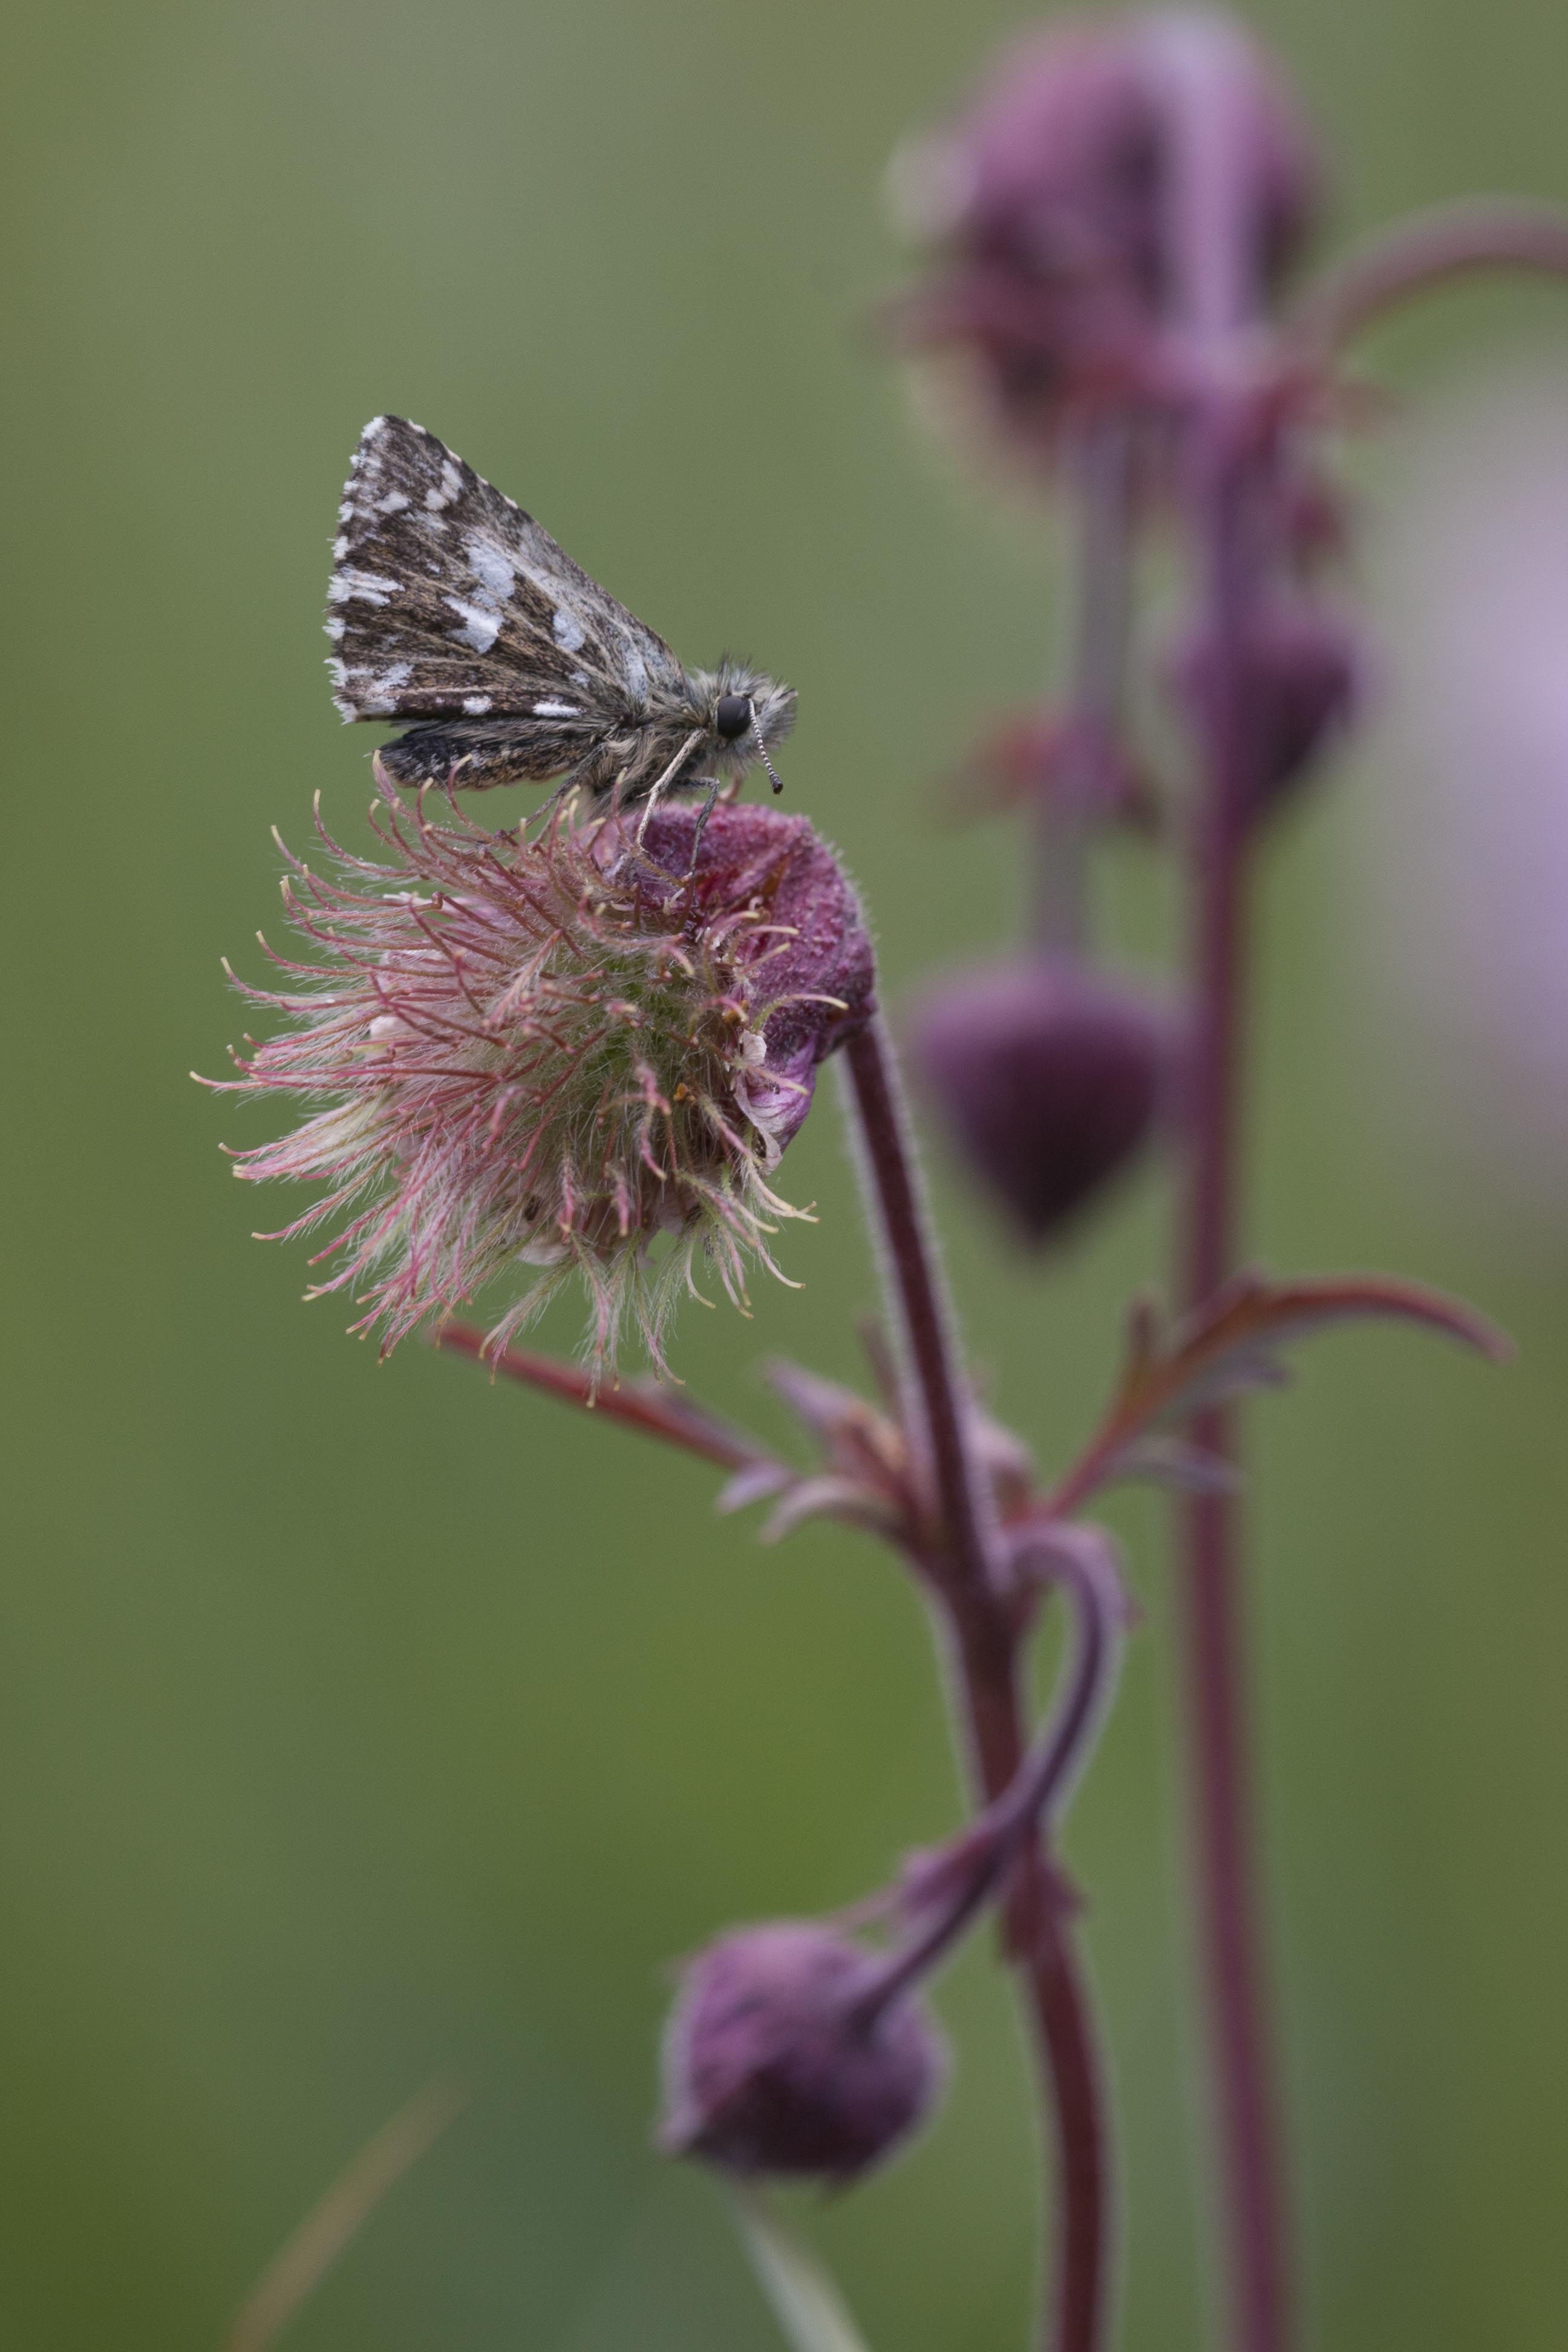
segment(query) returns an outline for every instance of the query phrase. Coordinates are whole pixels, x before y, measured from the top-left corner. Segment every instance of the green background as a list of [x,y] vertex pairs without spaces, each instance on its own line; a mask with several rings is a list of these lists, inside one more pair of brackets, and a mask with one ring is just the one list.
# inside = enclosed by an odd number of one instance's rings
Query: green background
[[[862,323],[902,265],[879,222],[879,175],[898,136],[944,110],[1010,14],[890,0],[446,0],[446,5],[58,5],[12,16],[0,81],[7,260],[5,984],[9,1505],[0,1655],[0,2336],[38,2349],[211,2347],[253,2275],[341,2163],[440,2063],[469,2069],[476,2104],[373,2221],[290,2336],[301,2351],[757,2352],[777,2341],[710,2183],[647,2150],[667,1963],[724,1923],[847,1900],[954,1817],[953,1776],[917,1605],[869,1545],[817,1529],[771,1553],[711,1515],[705,1472],[410,1345],[381,1370],[331,1302],[302,1310],[303,1258],[247,1239],[284,1208],[227,1181],[216,1145],[264,1132],[258,1115],[195,1092],[243,1022],[217,966],[277,919],[271,823],[302,838],[314,790],[345,829],[365,802],[364,738],[332,720],[318,631],[333,505],[360,425],[383,407],[416,415],[518,497],[693,660],[742,646],[802,689],[788,785],[842,845],[879,925],[888,991],[1015,925],[1014,836],[934,829],[928,784],[984,715],[1037,688],[1054,644],[1049,535],[931,458]],[[1258,1650],[1284,2020],[1315,2340],[1340,2351],[1559,2345],[1568,2294],[1563,1684],[1568,1274],[1490,1237],[1485,1202],[1446,1215],[1358,1130],[1357,1009],[1341,950],[1360,766],[1281,835],[1265,886],[1252,1244],[1280,1268],[1386,1264],[1469,1294],[1514,1328],[1521,1360],[1500,1377],[1400,1333],[1325,1339],[1292,1395],[1256,1411]],[[1128,2202],[1125,2344],[1183,2352],[1201,2340],[1165,1559],[1158,1510],[1120,1509],[1149,1614],[1070,1838],[1116,2069]],[[1256,14],[1298,75],[1336,156],[1338,229],[1479,184],[1568,195],[1568,16],[1546,0],[1284,0]],[[1030,2126],[1007,2003],[977,1950],[942,1989],[962,2063],[940,2127],[888,2176],[810,2219],[880,2352],[982,2352],[1019,2344],[1035,2259]],[[938,1171],[954,1286],[1000,1408],[1054,1462],[1085,1428],[1112,1368],[1120,1300],[1161,1264],[1162,1192],[1146,1180],[1070,1257],[1020,1272],[976,1207]],[[775,1426],[752,1367],[770,1349],[851,1370],[850,1318],[873,1290],[829,1087],[785,1171],[822,1222],[786,1237],[800,1291],[762,1291],[755,1322],[689,1313],[677,1344],[691,1389]],[[1415,393],[1491,332],[1528,331],[1545,303],[1449,299],[1383,348],[1390,378]],[[1130,852],[1110,887],[1129,942],[1159,928],[1146,858]]]

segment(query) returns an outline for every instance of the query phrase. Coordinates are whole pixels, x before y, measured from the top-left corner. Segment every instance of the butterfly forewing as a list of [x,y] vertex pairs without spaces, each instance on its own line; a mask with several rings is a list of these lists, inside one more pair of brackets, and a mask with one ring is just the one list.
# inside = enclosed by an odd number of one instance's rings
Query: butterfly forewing
[[344,718],[501,722],[516,775],[557,773],[578,737],[583,746],[684,696],[685,676],[669,647],[577,566],[542,527],[420,426],[388,415],[366,426],[344,494],[329,596],[335,700]]

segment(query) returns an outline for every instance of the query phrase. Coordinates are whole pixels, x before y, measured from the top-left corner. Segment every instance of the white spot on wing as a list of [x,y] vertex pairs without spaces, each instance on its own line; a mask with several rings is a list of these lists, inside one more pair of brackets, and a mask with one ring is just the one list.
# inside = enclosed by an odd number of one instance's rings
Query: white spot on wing
[[[388,716],[395,714],[395,695],[410,677],[412,665],[406,661],[392,663],[380,672],[368,667],[356,669],[349,674],[356,681],[362,681],[360,710],[364,716]],[[363,690],[364,686],[371,689],[368,693]]]
[[346,675],[343,664],[335,657],[329,657],[326,665],[333,688],[333,703],[346,723],[358,719],[359,713],[357,706],[343,691],[346,682]]
[[462,476],[457,462],[448,455],[444,457],[439,484],[426,493],[425,504],[431,511],[437,512],[457,501],[462,488]]
[[556,609],[552,618],[552,633],[559,645],[567,652],[576,652],[585,641],[585,631],[578,618],[563,606]]
[[337,643],[341,641],[345,632],[345,623],[342,616],[332,614],[324,625],[324,629],[331,641]]
[[479,655],[489,653],[500,632],[502,618],[501,614],[447,594],[443,600],[448,608],[459,615],[462,625],[451,634],[467,643]]
[[479,716],[489,712],[492,708],[492,699],[489,695],[479,694],[463,697],[462,707],[467,715]]
[[349,542],[346,535],[341,533],[332,542],[332,553],[335,561],[341,561],[348,551]]
[[511,596],[515,584],[515,569],[502,550],[493,540],[477,532],[468,534],[465,541],[470,567],[489,601],[501,605]]
[[356,600],[384,606],[400,593],[400,583],[394,579],[353,569],[344,569],[331,581],[328,591],[329,602],[335,604]]
[[404,492],[394,490],[388,493],[376,503],[376,512],[385,516],[389,516],[407,508],[411,501]]
[[549,718],[574,718],[582,715],[578,707],[565,702],[554,699],[543,699],[535,702],[532,707],[533,715]]

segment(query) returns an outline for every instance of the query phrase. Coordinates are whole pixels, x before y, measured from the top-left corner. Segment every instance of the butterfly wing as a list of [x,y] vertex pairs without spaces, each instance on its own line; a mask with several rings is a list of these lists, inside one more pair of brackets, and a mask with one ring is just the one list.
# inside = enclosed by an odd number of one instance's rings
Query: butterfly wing
[[460,732],[507,737],[514,775],[552,776],[606,732],[646,724],[651,713],[687,698],[685,674],[670,648],[579,568],[542,527],[419,425],[386,415],[365,427],[344,494],[328,598],[334,700],[345,719],[457,721]]

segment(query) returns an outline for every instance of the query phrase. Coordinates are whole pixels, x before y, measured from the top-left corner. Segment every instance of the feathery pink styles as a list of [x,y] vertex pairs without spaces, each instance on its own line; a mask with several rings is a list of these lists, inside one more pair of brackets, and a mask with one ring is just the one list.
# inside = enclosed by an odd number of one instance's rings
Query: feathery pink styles
[[324,1180],[326,1195],[275,1238],[292,1239],[352,1206],[353,1214],[322,1255],[337,1262],[318,1290],[359,1289],[386,1346],[521,1265],[542,1269],[489,1332],[498,1349],[578,1271],[592,1302],[587,1346],[596,1370],[610,1365],[629,1318],[657,1363],[669,1308],[705,1259],[739,1305],[750,1257],[774,1268],[766,1243],[788,1208],[767,1181],[810,1106],[817,1064],[873,1010],[874,958],[854,889],[805,818],[746,805],[714,808],[690,873],[697,813],[684,806],[657,811],[639,838],[629,822],[552,825],[538,841],[406,810],[388,793],[373,817],[383,855],[356,859],[322,834],[338,872],[325,879],[295,858],[283,893],[291,923],[315,952],[307,963],[273,959],[297,987],[241,992],[288,1015],[294,1025],[237,1057],[237,1092],[298,1096],[314,1113],[293,1133],[236,1156],[241,1177]]
[[732,2173],[852,2178],[880,2159],[924,2117],[943,2078],[944,2049],[921,2001],[907,1995],[865,2017],[860,2012],[881,1973],[876,1956],[817,1922],[782,1921],[738,1931],[710,1946],[689,1962],[665,2044],[665,2114],[659,2143],[669,2153],[698,2155]]

